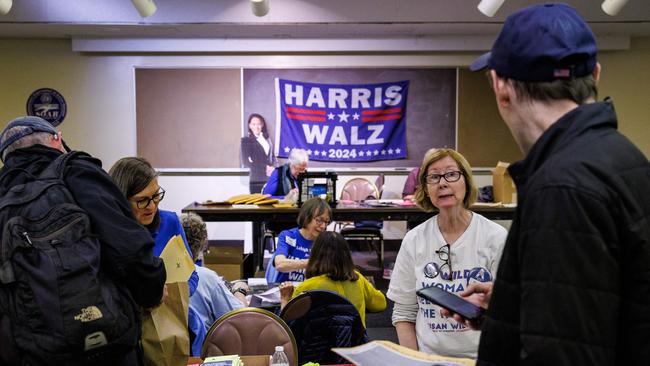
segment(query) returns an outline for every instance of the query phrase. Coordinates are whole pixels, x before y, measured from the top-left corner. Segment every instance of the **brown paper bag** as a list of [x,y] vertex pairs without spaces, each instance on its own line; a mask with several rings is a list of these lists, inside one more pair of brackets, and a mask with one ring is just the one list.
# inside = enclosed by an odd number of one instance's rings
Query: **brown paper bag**
[[494,202],[500,202],[504,204],[517,202],[517,194],[515,185],[507,170],[509,163],[499,161],[493,172],[493,192]]
[[188,326],[189,288],[187,282],[166,283],[168,293],[162,304],[149,312],[145,311],[143,315],[142,332],[142,343],[145,366],[185,366],[190,355],[190,341]]

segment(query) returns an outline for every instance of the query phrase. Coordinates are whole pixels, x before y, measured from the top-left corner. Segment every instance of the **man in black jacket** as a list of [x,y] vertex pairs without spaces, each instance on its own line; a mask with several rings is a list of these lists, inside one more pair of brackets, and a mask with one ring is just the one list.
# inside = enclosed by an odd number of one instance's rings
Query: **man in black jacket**
[[[99,160],[87,156],[71,159],[64,173],[64,180],[75,201],[88,214],[93,234],[99,238],[101,253],[101,262],[100,269],[113,280],[115,284],[126,288],[132,299],[112,299],[126,307],[135,314],[140,310],[136,307],[150,308],[159,304],[162,298],[166,274],[162,261],[152,255],[153,240],[147,230],[137,223],[133,215],[129,204],[108,175],[103,171]],[[37,176],[53,161],[67,150],[61,138],[61,134],[55,130],[53,126],[41,118],[29,116],[16,119],[10,122],[0,136],[0,153],[5,166],[0,171],[0,191],[4,192]],[[96,360],[92,364],[131,365],[139,365],[136,348],[125,354]],[[0,331],[0,364],[7,364],[11,361],[1,359],[9,354],[7,341],[11,339],[6,318],[0,320],[3,327]],[[22,324],[12,324],[13,328]]]
[[647,363],[650,357],[650,166],[644,154],[618,132],[616,116],[611,102],[596,102],[596,87],[601,69],[598,63],[596,42],[589,27],[573,8],[563,4],[545,4],[526,8],[508,16],[491,52],[474,61],[471,70],[487,69],[500,113],[526,157],[510,167],[509,171],[517,186],[518,206],[493,286],[470,286],[464,295],[478,292],[491,299],[483,324],[477,365],[617,365]]

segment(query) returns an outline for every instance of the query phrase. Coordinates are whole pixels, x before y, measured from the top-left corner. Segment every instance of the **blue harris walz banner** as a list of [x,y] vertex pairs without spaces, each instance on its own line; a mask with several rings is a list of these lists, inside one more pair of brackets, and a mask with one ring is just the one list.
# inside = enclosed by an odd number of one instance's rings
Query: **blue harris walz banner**
[[409,81],[403,81],[375,84],[341,85],[309,83],[282,79],[276,79],[276,95],[279,126],[276,130],[276,156],[287,158],[292,148],[302,148],[308,151],[311,160],[328,161],[368,161],[402,159],[407,157],[406,144],[406,110]]

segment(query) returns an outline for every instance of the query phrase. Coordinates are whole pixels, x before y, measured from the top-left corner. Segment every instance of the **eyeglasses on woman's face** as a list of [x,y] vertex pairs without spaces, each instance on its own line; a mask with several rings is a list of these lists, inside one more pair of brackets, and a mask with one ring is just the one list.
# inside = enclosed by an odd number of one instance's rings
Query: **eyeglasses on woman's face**
[[[443,262],[442,265],[432,262],[426,264],[423,271],[426,277],[431,278],[435,278],[439,275],[446,280],[452,280],[452,270],[450,256],[450,244],[446,244],[437,250],[435,252]],[[448,274],[444,275],[443,268],[447,265]]]
[[328,219],[323,219],[319,217],[315,217],[317,218],[314,218],[314,222],[318,225],[323,225],[327,226],[329,225],[331,221]]
[[425,179],[427,184],[436,184],[440,182],[441,178],[444,178],[445,181],[450,183],[458,181],[461,177],[463,175],[461,171],[452,171],[441,174],[434,173],[427,175],[426,175]]
[[149,197],[139,198],[135,200],[136,206],[139,209],[143,209],[147,208],[150,204],[152,202],[155,204],[157,204],[164,199],[165,191],[163,188],[160,188],[158,192],[153,195]]

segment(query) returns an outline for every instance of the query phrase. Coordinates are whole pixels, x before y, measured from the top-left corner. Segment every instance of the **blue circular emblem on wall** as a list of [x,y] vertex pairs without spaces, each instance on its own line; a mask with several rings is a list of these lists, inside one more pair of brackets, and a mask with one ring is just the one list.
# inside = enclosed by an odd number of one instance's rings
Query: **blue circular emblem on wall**
[[65,118],[67,110],[67,105],[62,95],[54,89],[48,88],[42,88],[33,92],[28,99],[26,107],[28,116],[29,115],[41,117],[49,122],[54,126],[59,125]]

